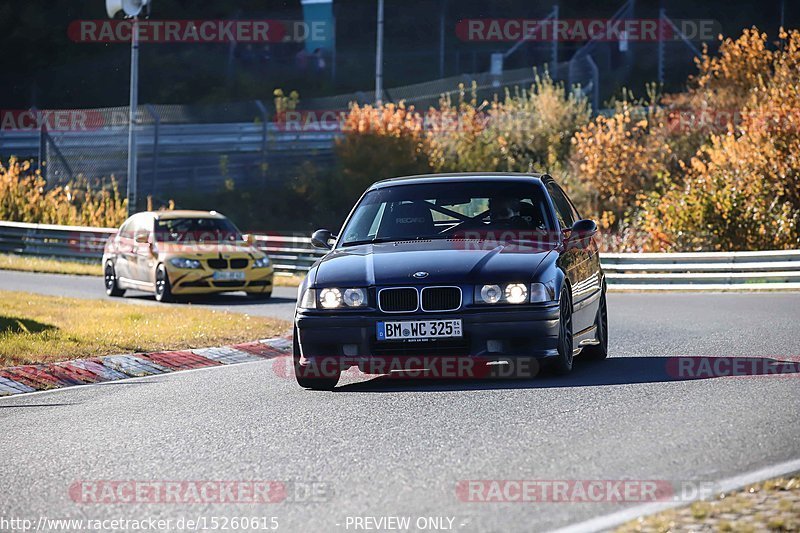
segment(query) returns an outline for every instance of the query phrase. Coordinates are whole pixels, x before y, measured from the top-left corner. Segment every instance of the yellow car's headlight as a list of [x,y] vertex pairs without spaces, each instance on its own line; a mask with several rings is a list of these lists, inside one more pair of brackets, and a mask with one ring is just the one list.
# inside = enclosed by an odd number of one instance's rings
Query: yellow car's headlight
[[200,269],[202,265],[201,265],[200,261],[192,259],[186,258],[172,258],[170,261],[171,265],[177,268],[184,269]]
[[253,268],[266,268],[270,266],[270,261],[268,257],[264,255],[264,257],[256,259],[253,263]]

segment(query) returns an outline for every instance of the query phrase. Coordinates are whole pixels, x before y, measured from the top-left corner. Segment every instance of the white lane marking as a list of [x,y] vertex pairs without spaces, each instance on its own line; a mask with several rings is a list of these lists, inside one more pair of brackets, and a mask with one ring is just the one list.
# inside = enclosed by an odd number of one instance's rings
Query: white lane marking
[[[642,516],[651,515],[668,509],[685,506],[703,498],[699,497],[678,501],[656,502],[640,505],[602,516],[597,517],[552,531],[552,533],[576,533],[606,531]],[[761,481],[800,471],[800,458],[773,465],[754,471],[714,482],[712,488],[714,495],[739,489],[747,485]]]

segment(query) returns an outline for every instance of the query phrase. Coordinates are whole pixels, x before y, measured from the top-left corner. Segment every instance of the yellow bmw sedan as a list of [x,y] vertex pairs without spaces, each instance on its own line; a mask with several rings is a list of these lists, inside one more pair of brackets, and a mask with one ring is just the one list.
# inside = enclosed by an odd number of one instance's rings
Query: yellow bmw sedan
[[126,220],[115,236],[110,237],[106,244],[103,257],[105,288],[108,296],[122,296],[127,289],[153,292],[158,301],[171,301],[174,296],[243,291],[253,298],[264,299],[271,297],[273,285],[273,268],[268,257],[254,247],[250,237],[242,235],[235,225],[223,215],[213,211],[161,211],[137,213]]

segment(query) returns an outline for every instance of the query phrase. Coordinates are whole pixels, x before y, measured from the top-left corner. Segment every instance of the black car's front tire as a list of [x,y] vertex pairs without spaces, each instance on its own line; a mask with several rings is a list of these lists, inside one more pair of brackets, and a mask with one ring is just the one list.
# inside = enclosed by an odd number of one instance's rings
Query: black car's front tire
[[566,283],[562,289],[560,298],[559,313],[559,323],[558,354],[552,362],[552,369],[556,374],[561,375],[567,374],[572,370],[574,358],[573,333],[572,315],[573,313],[570,291]]
[[608,358],[608,322],[607,313],[606,292],[604,287],[601,295],[595,323],[596,329],[596,337],[599,344],[585,346],[580,356],[595,360],[600,360]]
[[119,288],[114,267],[112,262],[108,261],[105,265],[104,270],[104,279],[106,294],[112,297],[122,297],[125,293],[125,289]]
[[341,371],[331,371],[322,369],[303,367],[300,363],[300,350],[297,329],[295,328],[293,334],[293,358],[295,375],[297,383],[303,388],[315,390],[333,390],[338,382],[340,377]]
[[155,297],[158,302],[169,302],[173,300],[169,278],[165,267],[163,264],[159,264],[156,270],[155,289]]

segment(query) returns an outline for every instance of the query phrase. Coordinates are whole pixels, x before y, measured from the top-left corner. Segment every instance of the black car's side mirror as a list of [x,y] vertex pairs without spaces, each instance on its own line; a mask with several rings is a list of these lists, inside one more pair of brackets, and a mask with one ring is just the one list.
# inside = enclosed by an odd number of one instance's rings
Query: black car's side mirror
[[311,244],[316,248],[331,249],[331,246],[329,242],[332,237],[331,231],[324,229],[317,229],[312,235],[311,240]]
[[583,219],[575,222],[569,232],[568,236],[565,240],[565,244],[569,247],[584,248],[588,248],[592,239],[598,230],[597,224],[593,221],[588,219]]

